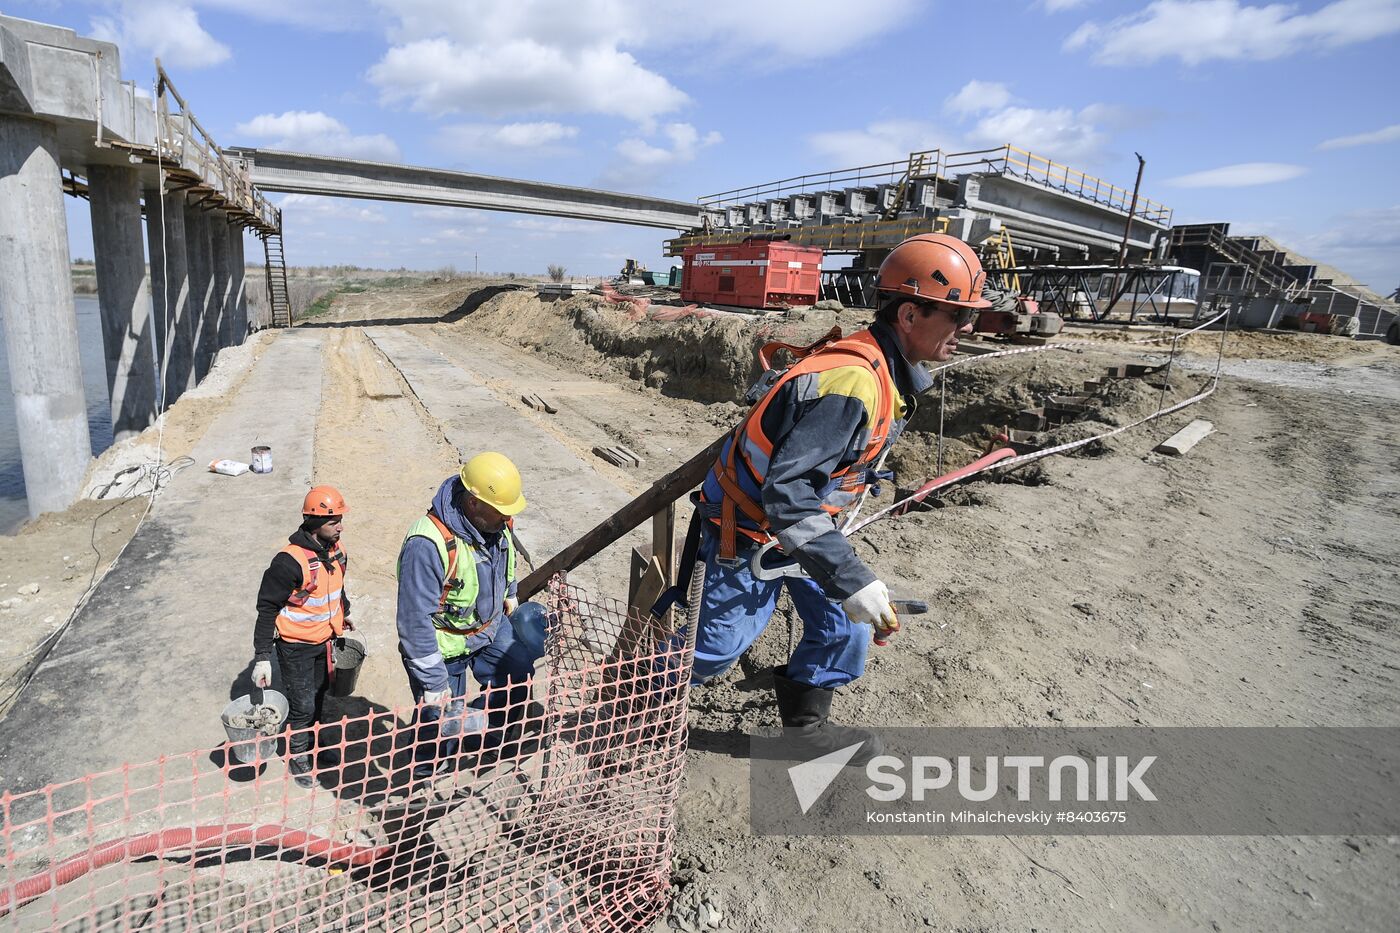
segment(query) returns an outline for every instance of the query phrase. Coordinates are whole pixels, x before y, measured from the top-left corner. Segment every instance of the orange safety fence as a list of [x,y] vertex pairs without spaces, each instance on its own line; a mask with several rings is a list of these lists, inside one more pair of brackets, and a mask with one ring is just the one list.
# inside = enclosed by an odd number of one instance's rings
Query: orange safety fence
[[[278,758],[241,764],[228,746],[158,758],[26,792],[0,794],[0,930],[129,931],[430,931],[630,931],[648,927],[667,908],[676,801],[684,763],[686,707],[694,640],[558,579],[548,589],[549,623],[544,664],[523,696],[488,690],[462,713],[460,749],[444,755],[437,735],[423,737],[406,712],[383,711],[318,727],[317,747],[341,754],[335,767],[317,767],[313,789],[298,788]],[[678,629],[693,633],[692,619],[684,618]],[[488,712],[483,726],[474,704]]]

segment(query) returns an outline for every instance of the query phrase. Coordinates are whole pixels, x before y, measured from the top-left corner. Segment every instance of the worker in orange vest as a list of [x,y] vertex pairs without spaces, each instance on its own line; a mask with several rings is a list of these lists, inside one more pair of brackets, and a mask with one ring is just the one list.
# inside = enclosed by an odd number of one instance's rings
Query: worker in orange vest
[[[728,670],[763,631],[785,585],[803,624],[803,637],[786,663],[773,669],[774,690],[782,723],[807,753],[815,756],[862,744],[851,764],[863,764],[880,753],[878,738],[870,731],[833,725],[828,721],[835,690],[862,675],[872,634],[886,635],[899,627],[887,587],[855,553],[833,518],[879,478],[877,463],[902,432],[914,410],[917,396],[932,386],[931,376],[920,363],[949,360],[976,310],[991,304],[981,296],[985,273],[975,252],[963,242],[945,234],[922,234],[900,243],[881,264],[877,285],[881,303],[872,327],[814,348],[786,371],[770,370],[750,395],[755,404],[727,441],[702,486],[698,507],[705,524],[699,552],[707,573],[697,626],[693,679],[700,684]],[[750,558],[756,548],[775,539],[807,576],[760,580],[751,572]]]
[[[330,682],[332,640],[351,628],[350,602],[345,582],[348,557],[340,541],[344,516],[348,511],[345,500],[334,487],[322,485],[310,490],[303,501],[303,521],[265,571],[257,599],[257,619],[254,630],[254,662],[252,678],[255,685],[264,689],[272,684],[271,658],[275,647],[283,690],[288,702],[288,769],[299,786],[309,789],[313,784],[313,724],[321,722],[323,701]],[[317,764],[327,769],[339,766],[339,752],[326,748],[317,755]]]

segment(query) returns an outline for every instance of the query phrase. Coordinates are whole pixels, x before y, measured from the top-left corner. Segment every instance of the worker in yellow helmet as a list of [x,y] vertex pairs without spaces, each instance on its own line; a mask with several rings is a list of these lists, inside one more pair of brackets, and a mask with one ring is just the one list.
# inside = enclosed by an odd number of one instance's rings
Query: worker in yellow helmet
[[[418,708],[414,777],[421,778],[450,769],[466,737],[479,744],[504,725],[517,723],[528,714],[529,679],[543,650],[544,608],[537,603],[517,604],[517,548],[512,519],[526,508],[519,471],[509,459],[496,451],[476,454],[441,484],[426,515],[414,522],[405,536],[398,559],[397,623],[400,652]],[[466,674],[469,669],[482,687],[492,688],[489,711],[479,697],[468,706]]]

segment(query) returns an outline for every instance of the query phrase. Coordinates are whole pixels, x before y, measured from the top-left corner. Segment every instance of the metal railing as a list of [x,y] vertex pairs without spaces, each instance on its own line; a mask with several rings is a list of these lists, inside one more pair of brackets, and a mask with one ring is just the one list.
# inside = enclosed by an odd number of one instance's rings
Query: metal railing
[[[1011,145],[1007,144],[996,148],[947,154],[942,169],[947,175],[959,168],[975,171],[989,171],[1009,175],[1125,212],[1130,211],[1133,192],[1068,166]],[[1170,225],[1172,210],[1161,203],[1140,196],[1133,216],[1155,224]]]
[[[254,186],[246,169],[226,157],[212,138],[197,120],[157,59],[156,130],[155,143],[162,161],[170,171],[192,176],[196,184],[207,188],[225,201],[227,209],[244,213],[248,220],[266,232],[281,229],[281,213]],[[173,98],[175,111],[170,107]]]
[[949,226],[949,217],[912,217],[893,220],[874,220],[864,223],[845,223],[814,226],[796,226],[759,230],[706,231],[666,240],[663,256],[681,256],[685,247],[698,245],[715,246],[740,244],[748,237],[770,235],[787,236],[793,245],[821,247],[827,253],[847,252],[854,253],[868,249],[891,248],[909,237],[923,233],[947,233]]
[[934,149],[913,153],[901,160],[798,176],[700,197],[697,202],[704,208],[717,209],[736,204],[742,204],[788,197],[792,195],[880,184],[899,184],[914,180],[937,177],[942,160],[941,150]]

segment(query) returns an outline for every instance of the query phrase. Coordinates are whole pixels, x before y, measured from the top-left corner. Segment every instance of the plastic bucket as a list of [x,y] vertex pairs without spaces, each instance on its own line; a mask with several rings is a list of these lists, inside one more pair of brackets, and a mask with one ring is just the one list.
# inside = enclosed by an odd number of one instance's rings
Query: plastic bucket
[[276,757],[278,737],[287,720],[289,708],[287,698],[276,690],[263,689],[262,705],[274,709],[278,715],[276,723],[260,729],[232,725],[236,718],[253,711],[255,707],[249,695],[243,695],[232,700],[224,709],[221,717],[233,757],[241,764],[251,764]]
[[256,446],[251,449],[251,471],[260,474],[266,474],[272,472],[272,457],[271,448],[267,446]]
[[330,690],[331,696],[346,697],[352,695],[364,659],[367,655],[367,648],[363,641],[351,635],[348,635],[333,641],[332,659],[335,670],[335,678]]

